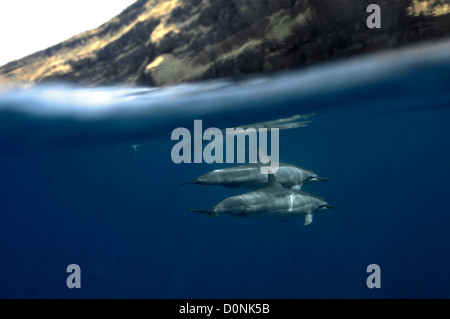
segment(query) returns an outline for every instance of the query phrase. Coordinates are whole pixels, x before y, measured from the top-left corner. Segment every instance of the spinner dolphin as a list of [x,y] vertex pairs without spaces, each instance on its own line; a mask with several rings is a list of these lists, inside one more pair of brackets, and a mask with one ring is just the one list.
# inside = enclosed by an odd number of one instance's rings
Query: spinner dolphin
[[[214,170],[203,175],[195,179],[194,181],[183,184],[218,185],[233,188],[259,189],[268,184],[268,174],[261,174],[260,168],[264,165],[258,162]],[[279,183],[283,186],[300,190],[303,185],[319,181],[328,181],[328,178],[319,177],[317,174],[310,170],[291,164],[279,163],[278,166],[278,171],[274,174]]]
[[313,214],[323,209],[332,209],[337,210],[337,208],[328,204],[324,199],[302,191],[284,187],[280,184],[274,174],[268,174],[268,183],[264,188],[251,192],[227,198],[209,210],[190,209],[192,211],[208,215],[214,217],[225,214],[241,217],[248,217],[278,219],[283,221],[304,218],[304,225],[309,225],[313,219]]

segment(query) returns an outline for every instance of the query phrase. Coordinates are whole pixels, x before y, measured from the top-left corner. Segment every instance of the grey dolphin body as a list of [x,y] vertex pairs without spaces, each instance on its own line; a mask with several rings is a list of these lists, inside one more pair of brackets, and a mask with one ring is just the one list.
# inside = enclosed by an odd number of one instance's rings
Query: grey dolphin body
[[[238,187],[252,189],[259,189],[268,184],[268,174],[261,174],[260,168],[265,164],[257,163],[252,163],[221,169],[214,170],[197,178],[191,182],[183,184],[218,185],[234,188]],[[278,171],[274,174],[279,183],[285,187],[297,189],[299,190],[304,184],[320,181],[327,181],[327,178],[320,177],[315,173],[309,170],[291,164],[279,163]]]
[[217,204],[212,210],[205,210],[191,209],[191,211],[197,212],[211,216],[216,217],[222,214],[228,214],[240,217],[252,217],[261,218],[278,219],[283,221],[304,218],[304,225],[308,225],[312,222],[313,214],[322,209],[338,209],[330,205],[322,198],[312,195],[302,191],[283,187],[277,180],[273,174],[268,174],[269,181],[267,186],[259,190],[240,195],[230,197]]

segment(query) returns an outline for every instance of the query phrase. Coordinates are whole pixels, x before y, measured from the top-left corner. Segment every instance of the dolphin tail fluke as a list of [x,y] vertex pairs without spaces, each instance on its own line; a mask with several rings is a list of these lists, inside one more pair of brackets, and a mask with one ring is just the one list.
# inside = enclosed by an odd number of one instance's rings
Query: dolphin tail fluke
[[202,214],[203,214],[213,217],[217,217],[220,215],[217,212],[212,209],[208,210],[196,209],[190,209],[190,211],[195,212]]
[[339,208],[331,205],[326,204],[326,205],[321,206],[324,208],[335,210],[340,210]]

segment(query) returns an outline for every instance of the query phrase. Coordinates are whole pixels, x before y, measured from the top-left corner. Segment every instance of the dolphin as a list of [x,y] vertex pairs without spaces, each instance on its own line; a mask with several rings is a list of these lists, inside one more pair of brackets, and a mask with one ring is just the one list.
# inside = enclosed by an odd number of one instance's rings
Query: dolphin
[[[256,162],[232,167],[214,170],[203,175],[190,182],[182,184],[183,185],[191,184],[210,185],[219,185],[232,188],[259,189],[268,184],[268,174],[261,174],[260,168],[264,165],[260,162]],[[292,164],[278,163],[278,170],[274,175],[282,186],[295,189],[300,190],[303,185],[318,181],[328,181],[328,178],[320,177],[312,171]]]
[[309,225],[313,219],[313,214],[322,209],[331,209],[338,210],[338,208],[328,204],[324,199],[302,191],[284,187],[279,183],[274,174],[268,174],[268,184],[262,189],[247,193],[227,198],[209,210],[191,209],[191,211],[208,215],[213,217],[217,217],[222,214],[227,214],[240,217],[254,217],[272,219],[278,219],[284,221],[304,218],[304,226]]

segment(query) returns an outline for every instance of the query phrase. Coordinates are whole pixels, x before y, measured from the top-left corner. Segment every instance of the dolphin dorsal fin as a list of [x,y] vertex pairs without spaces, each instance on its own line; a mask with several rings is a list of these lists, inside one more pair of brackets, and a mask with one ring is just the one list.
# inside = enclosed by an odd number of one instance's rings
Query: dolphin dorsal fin
[[284,188],[278,181],[274,174],[269,170],[268,177],[268,183],[267,187],[272,188]]

